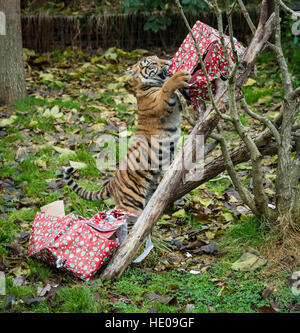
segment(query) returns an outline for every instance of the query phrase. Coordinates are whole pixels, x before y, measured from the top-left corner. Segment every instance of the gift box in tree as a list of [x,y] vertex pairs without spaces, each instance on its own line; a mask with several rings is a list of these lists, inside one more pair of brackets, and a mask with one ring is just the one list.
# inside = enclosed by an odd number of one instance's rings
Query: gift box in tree
[[[230,67],[225,58],[223,49],[221,43],[219,31],[199,21],[197,21],[192,29],[196,41],[211,83],[212,94],[215,94],[216,90],[215,80],[219,78],[226,78]],[[187,92],[196,111],[199,109],[199,99],[206,101],[209,100],[209,96],[207,86],[207,82],[199,61],[197,51],[191,33],[189,33],[183,42],[173,58],[170,65],[169,70],[170,75],[174,75],[177,71],[186,70],[193,76],[189,82],[192,86],[187,89]],[[231,46],[230,37],[224,34],[225,45],[229,52],[230,57],[234,62],[234,59]],[[234,44],[238,55],[242,56],[245,50],[245,49],[234,37]]]
[[37,258],[55,266],[60,269],[72,272],[78,277],[86,281],[91,279],[96,272],[110,256],[127,235],[127,226],[126,221],[129,216],[136,216],[131,213],[118,210],[113,210],[106,212],[101,212],[90,218],[85,218],[71,214],[64,217],[53,216],[46,213],[37,213],[32,228],[29,243],[29,249],[28,256]]

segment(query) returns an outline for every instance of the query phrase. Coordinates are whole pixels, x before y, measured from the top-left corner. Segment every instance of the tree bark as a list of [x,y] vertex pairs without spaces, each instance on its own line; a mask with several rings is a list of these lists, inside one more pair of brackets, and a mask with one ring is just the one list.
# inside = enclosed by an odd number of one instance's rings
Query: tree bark
[[10,104],[19,99],[26,97],[25,73],[24,68],[22,45],[21,23],[20,6],[20,0],[0,0],[0,12],[2,19],[0,19],[0,24],[2,24],[2,31],[5,30],[5,34],[0,34],[0,104]]
[[281,6],[281,0],[276,0],[275,3],[276,22],[275,39],[275,45],[273,47],[282,76],[282,85],[285,93],[285,97],[283,103],[284,112],[282,118],[282,123],[280,131],[281,140],[278,151],[278,157],[276,177],[276,204],[280,218],[287,225],[293,226],[292,225],[299,220],[299,216],[293,216],[293,212],[299,211],[300,209],[294,206],[299,205],[299,201],[296,201],[299,192],[297,189],[299,182],[300,173],[299,172],[299,146],[297,149],[297,155],[292,163],[291,156],[292,132],[293,123],[297,114],[299,111],[299,105],[297,101],[297,90],[293,89],[292,75],[289,72],[287,63],[283,53],[281,42],[280,10]]
[[[191,181],[186,183],[179,187],[177,191],[170,196],[170,202],[173,202],[179,199],[191,191],[195,188],[208,181],[214,178],[226,170],[226,167],[222,153],[212,160],[206,163],[204,167],[204,171],[202,175],[198,177],[197,181]],[[274,142],[271,143],[272,135],[269,130],[266,133],[261,135],[255,140],[254,140],[262,156],[270,156],[275,155],[278,151],[278,145]],[[233,165],[237,165],[244,162],[248,161],[250,158],[250,154],[246,146],[243,143],[240,147],[234,148],[229,151],[230,155]]]
[[[107,267],[100,277],[111,279],[121,275],[127,267],[156,222],[170,201],[171,197],[184,184],[183,180],[188,172],[190,165],[186,165],[185,156],[192,156],[194,143],[197,135],[203,135],[205,141],[217,125],[219,120],[219,116],[215,110],[210,106],[206,113],[207,117],[202,120],[198,121],[192,132],[188,138],[181,152],[177,154],[173,162],[165,174],[157,189],[149,201],[124,243],[120,246]],[[236,87],[238,91],[247,78],[258,56],[262,50],[265,43],[270,36],[275,26],[274,14],[272,15],[265,25],[260,25],[243,57],[242,66],[238,73],[238,77]],[[220,111],[226,107],[227,99],[227,85],[224,83],[218,87],[215,99],[215,104]],[[184,163],[185,168],[181,168]]]

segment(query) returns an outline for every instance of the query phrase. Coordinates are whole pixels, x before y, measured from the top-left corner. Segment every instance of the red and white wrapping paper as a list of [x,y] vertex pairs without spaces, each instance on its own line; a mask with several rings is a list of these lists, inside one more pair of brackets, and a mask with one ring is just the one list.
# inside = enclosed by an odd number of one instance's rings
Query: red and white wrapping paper
[[[64,270],[70,271],[80,278],[86,281],[90,280],[96,272],[109,257],[127,235],[127,226],[126,219],[130,216],[137,216],[134,214],[119,210],[112,210],[107,212],[101,212],[90,218],[85,218],[71,214],[64,217],[53,216],[43,212],[37,213],[32,227],[29,243],[29,249],[28,256],[32,256],[37,258]],[[117,234],[117,240],[112,240],[108,239],[116,232]]]
[[[215,94],[216,90],[215,80],[221,77],[221,76],[226,77],[229,69],[229,65],[226,61],[221,43],[219,31],[199,21],[197,21],[192,29],[193,33],[198,45],[200,53],[202,57],[211,83],[212,93]],[[170,65],[169,70],[170,75],[174,75],[177,71],[186,70],[193,76],[189,82],[189,83],[194,85],[186,90],[190,97],[195,110],[198,111],[199,108],[198,99],[209,100],[209,96],[208,92],[206,79],[199,62],[197,53],[191,33],[189,33],[183,42],[173,58]],[[231,59],[234,60],[229,36],[225,35],[224,37],[226,46],[229,52]],[[239,56],[242,56],[245,50],[243,46],[234,39],[235,48]]]

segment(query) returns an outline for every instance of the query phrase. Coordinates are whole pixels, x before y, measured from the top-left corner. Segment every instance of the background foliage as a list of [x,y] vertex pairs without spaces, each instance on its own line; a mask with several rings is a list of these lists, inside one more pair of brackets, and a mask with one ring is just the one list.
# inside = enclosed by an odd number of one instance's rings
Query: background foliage
[[[140,12],[152,12],[153,14],[146,23],[144,27],[145,31],[150,29],[156,32],[160,30],[165,30],[172,22],[171,17],[174,7],[174,0],[147,0],[143,1],[135,0],[124,0],[121,4],[121,8],[123,8],[125,13]],[[207,10],[208,8],[204,0],[183,0],[182,4],[185,11],[189,11],[195,14],[202,10]]]

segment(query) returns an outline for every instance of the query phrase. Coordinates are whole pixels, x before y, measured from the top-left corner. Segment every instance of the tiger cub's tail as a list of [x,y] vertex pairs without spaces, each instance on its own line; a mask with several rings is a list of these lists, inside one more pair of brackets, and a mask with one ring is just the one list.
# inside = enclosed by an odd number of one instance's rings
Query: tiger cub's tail
[[68,167],[64,169],[63,173],[63,177],[64,181],[68,186],[71,189],[78,195],[82,198],[89,201],[102,201],[110,197],[109,184],[108,182],[101,190],[95,191],[90,191],[80,186],[72,179],[72,175],[71,174],[73,173],[74,169],[73,167]]

